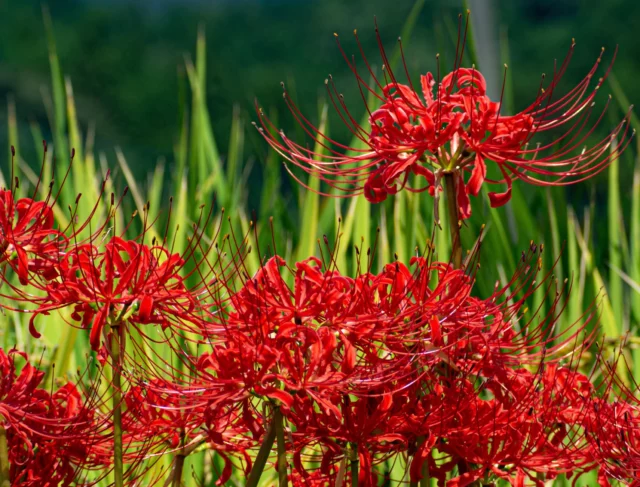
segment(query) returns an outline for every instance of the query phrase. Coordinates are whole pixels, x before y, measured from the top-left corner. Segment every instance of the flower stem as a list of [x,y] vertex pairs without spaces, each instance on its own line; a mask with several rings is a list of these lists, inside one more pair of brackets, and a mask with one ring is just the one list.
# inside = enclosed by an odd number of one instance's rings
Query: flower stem
[[431,484],[429,474],[429,469],[428,464],[426,461],[424,465],[423,464],[422,475],[423,475],[420,481],[420,487],[430,487]]
[[451,238],[452,250],[452,262],[455,269],[460,269],[462,266],[462,250],[460,236],[460,223],[458,211],[458,207],[456,189],[455,174],[450,172],[444,173],[445,185],[445,194],[448,211],[448,219]]
[[[422,477],[419,483],[414,481],[410,481],[409,487],[418,487],[418,485],[421,487],[429,487],[430,485],[429,473],[428,466],[428,462],[425,462],[422,467]],[[425,440],[424,436],[417,436],[416,445],[419,448]],[[411,464],[408,462],[407,469],[407,474]],[[415,454],[412,460],[415,460]]]
[[122,396],[121,377],[122,365],[121,360],[122,328],[120,323],[111,326],[112,335],[111,346],[112,369],[113,375],[112,379],[114,392],[112,399],[114,438],[114,473],[115,487],[124,487],[123,474],[123,454],[122,431]]
[[10,487],[10,468],[8,456],[8,446],[7,439],[6,430],[4,426],[0,425],[0,487]]
[[359,477],[359,459],[357,449],[357,445],[352,445],[352,449],[350,454],[350,458],[351,482],[352,487],[358,487]]
[[184,462],[187,455],[185,451],[184,442],[185,437],[184,430],[182,430],[180,435],[181,439],[180,438],[181,449],[176,453],[175,457],[175,461],[173,473],[172,483],[172,487],[180,487],[182,483],[181,480],[184,466]]
[[262,444],[256,457],[248,479],[244,487],[257,487],[272,448],[276,436],[275,417],[269,426],[264,438]]
[[346,470],[346,465],[347,459],[346,454],[341,460],[339,468],[336,479],[335,487],[342,487],[344,483],[345,474]]
[[288,483],[287,476],[287,470],[288,468],[286,454],[286,449],[284,433],[284,419],[280,407],[276,405],[274,413],[274,419],[273,419],[276,432],[277,442],[277,466],[279,482],[279,487],[287,487]]
[[175,457],[175,464],[172,482],[172,487],[180,487],[182,484],[181,480],[182,478],[183,466],[184,468],[185,455],[179,452]]

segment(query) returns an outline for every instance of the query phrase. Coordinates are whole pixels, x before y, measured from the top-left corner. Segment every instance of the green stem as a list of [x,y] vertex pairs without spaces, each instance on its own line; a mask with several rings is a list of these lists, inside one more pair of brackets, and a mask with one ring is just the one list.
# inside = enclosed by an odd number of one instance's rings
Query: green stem
[[451,238],[452,252],[452,262],[455,269],[462,269],[462,249],[460,237],[460,223],[458,211],[458,207],[456,189],[455,174],[451,172],[444,173],[445,185],[445,194],[448,212],[448,219]]
[[[418,487],[418,485],[421,487],[429,487],[430,483],[428,465],[426,460],[422,467],[422,476],[419,482],[410,481],[409,487]],[[416,442],[416,446],[419,447],[421,446],[425,439],[424,436],[418,436]],[[415,460],[415,454],[413,458]],[[410,465],[408,464],[408,470]]]
[[10,468],[8,456],[8,444],[7,439],[6,430],[4,426],[0,425],[0,487],[10,487]]
[[284,431],[284,419],[280,407],[276,405],[274,413],[274,420],[277,442],[277,466],[279,482],[279,487],[287,487],[288,483],[287,476],[287,470],[288,468],[286,454],[286,449]]
[[181,480],[184,466],[185,459],[185,455],[179,452],[175,457],[175,464],[172,482],[172,487],[180,487],[182,484]]
[[344,482],[344,479],[346,471],[346,465],[347,459],[346,454],[341,460],[339,468],[336,479],[335,487],[342,487]]
[[357,445],[352,445],[352,449],[350,455],[350,469],[351,473],[352,487],[358,487],[359,475],[359,459],[357,449]]
[[422,477],[420,481],[420,487],[430,487],[431,483],[430,481],[429,472],[428,462],[429,461],[425,462],[422,468]]
[[182,430],[180,435],[181,439],[180,438],[181,449],[176,453],[175,457],[175,461],[172,482],[172,487],[180,487],[182,483],[182,476],[186,455],[185,451],[184,442],[185,437],[184,430]]
[[276,433],[275,420],[271,422],[255,460],[245,487],[257,487],[270,453],[276,437]]
[[111,348],[112,367],[113,375],[112,380],[114,389],[112,401],[114,436],[114,473],[115,487],[124,487],[123,474],[124,470],[123,465],[122,421],[122,397],[121,374],[122,369],[121,358],[122,332],[122,327],[119,323],[111,326],[112,333]]

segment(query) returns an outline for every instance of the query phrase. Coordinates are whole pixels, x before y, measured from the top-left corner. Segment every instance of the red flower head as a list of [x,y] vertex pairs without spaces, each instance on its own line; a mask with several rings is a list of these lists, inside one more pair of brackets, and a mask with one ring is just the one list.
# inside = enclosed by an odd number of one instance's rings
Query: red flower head
[[64,255],[58,267],[61,279],[46,283],[44,289],[46,296],[39,301],[39,307],[35,310],[30,322],[30,332],[37,337],[41,336],[34,327],[34,320],[38,315],[69,306],[74,306],[73,319],[80,321],[83,327],[91,328],[90,341],[93,351],[100,347],[102,332],[106,323],[125,320],[135,325],[153,323],[166,327],[170,325],[194,322],[193,310],[195,300],[180,274],[184,261],[180,255],[171,253],[162,246],[150,246],[113,237],[102,251],[90,244],[74,247]]
[[0,190],[0,263],[7,262],[13,267],[17,274],[21,284],[26,285],[29,279],[29,272],[37,272],[49,277],[55,274],[54,265],[58,258],[60,243],[59,239],[60,235],[53,227],[54,221],[52,208],[45,202],[26,198],[15,200],[13,190]]
[[[9,449],[10,477],[12,486],[44,487],[73,484],[82,469],[103,468],[109,464],[109,453],[102,443],[106,423],[97,416],[95,397],[84,398],[73,384],[69,383],[52,393],[40,387],[44,374],[29,363],[26,354],[13,350],[7,354],[0,348],[0,426],[5,430]],[[17,362],[27,361],[21,368]]]
[[223,458],[226,464],[215,485],[224,485],[231,475],[233,465],[229,455],[242,455],[246,465],[250,468],[251,460],[246,451],[254,446],[254,442],[245,435],[247,429],[242,425],[236,404],[220,396],[211,399],[207,394],[203,394],[207,389],[194,384],[184,386],[159,380],[154,380],[147,384],[132,387],[125,396],[127,407],[124,417],[124,441],[128,445],[127,450],[142,452],[156,456],[165,453],[187,456],[197,448],[205,445]]
[[[361,126],[347,109],[331,78],[326,81],[329,95],[342,120],[353,134],[357,144],[353,148],[334,141],[312,125],[297,108],[285,90],[284,97],[295,119],[323,151],[319,153],[288,138],[282,131],[276,136],[277,130],[260,109],[260,132],[274,149],[288,162],[327,183],[332,189],[327,195],[351,195],[363,193],[369,201],[380,202],[403,188],[413,191],[429,191],[432,195],[441,189],[441,179],[444,174],[454,174],[460,218],[467,218],[472,214],[468,196],[476,196],[484,183],[507,185],[505,191],[489,193],[491,206],[501,206],[510,199],[512,181],[515,177],[536,185],[565,185],[585,180],[603,170],[628,145],[629,115],[604,139],[588,148],[584,145],[602,119],[608,104],[600,115],[592,116],[593,99],[612,67],[591,87],[602,56],[579,84],[566,94],[559,96],[557,87],[566,70],[574,48],[573,42],[563,64],[556,69],[548,85],[541,88],[532,103],[520,113],[512,116],[501,115],[502,101],[493,101],[488,96],[484,76],[474,68],[461,68],[464,47],[457,49],[453,71],[441,78],[430,73],[421,76],[419,89],[413,86],[404,63],[408,83],[402,84],[392,69],[376,28],[385,80],[377,79],[367,60],[363,57],[368,73],[363,77],[338,43],[345,60],[356,78],[368,114],[367,123]],[[424,177],[425,185],[420,188],[407,187],[408,178],[411,173]],[[487,160],[495,163],[501,175],[496,179],[487,179]],[[545,131],[554,131],[555,139],[536,144],[534,136]],[[610,150],[615,139],[619,142],[618,152]],[[375,101],[375,106],[368,105],[366,94]],[[373,85],[363,79],[372,76]]]

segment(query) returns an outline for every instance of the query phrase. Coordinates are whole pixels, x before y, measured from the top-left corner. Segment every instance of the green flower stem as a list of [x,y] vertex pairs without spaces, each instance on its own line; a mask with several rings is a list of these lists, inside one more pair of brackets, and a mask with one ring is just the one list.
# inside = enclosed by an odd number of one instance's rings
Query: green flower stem
[[339,468],[336,479],[335,487],[342,487],[344,483],[344,481],[346,470],[347,459],[346,454],[341,460]]
[[431,484],[429,474],[428,462],[425,462],[422,469],[422,477],[420,481],[420,487],[430,487]]
[[350,454],[350,467],[351,473],[352,487],[358,487],[359,475],[359,459],[357,449],[357,445],[353,445]]
[[7,439],[6,430],[4,426],[0,425],[0,487],[10,487],[10,468],[8,456],[8,446]]
[[185,460],[186,456],[184,445],[184,430],[181,433],[181,442],[182,448],[176,453],[173,474],[172,483],[172,487],[180,487],[182,483],[182,477],[184,465]]
[[286,454],[286,449],[284,431],[284,419],[280,407],[276,405],[274,412],[274,418],[273,420],[276,432],[277,444],[277,466],[279,482],[279,487],[287,487],[288,483],[287,476],[287,470],[288,468]]
[[276,436],[275,417],[269,426],[264,438],[262,444],[256,457],[251,471],[245,487],[257,487],[275,440]]
[[112,338],[111,341],[111,347],[113,394],[112,400],[114,437],[114,473],[115,487],[124,487],[123,475],[124,471],[123,464],[122,421],[122,395],[121,376],[122,366],[121,362],[122,330],[121,321],[111,325]]
[[[418,482],[410,481],[409,487],[418,487],[418,485],[421,487],[429,487],[430,485],[429,473],[428,466],[428,462],[425,462],[422,467],[422,477],[419,483]],[[418,436],[416,442],[416,446],[420,447],[425,440],[424,436]],[[408,475],[411,463],[407,463],[407,473]]]
[[172,483],[172,487],[180,487],[182,484],[182,475],[184,466],[185,456],[180,453],[175,456],[175,463],[173,476]]
[[458,211],[458,207],[456,189],[455,174],[451,172],[444,173],[445,185],[445,194],[448,211],[448,219],[451,238],[452,252],[452,262],[455,269],[462,269],[462,250],[460,236],[460,223]]

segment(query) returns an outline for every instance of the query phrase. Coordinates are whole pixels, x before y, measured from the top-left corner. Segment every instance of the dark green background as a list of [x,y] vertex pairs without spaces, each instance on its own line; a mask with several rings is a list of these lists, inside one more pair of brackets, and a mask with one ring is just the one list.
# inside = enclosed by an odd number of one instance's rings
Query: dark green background
[[[367,52],[379,67],[373,33],[373,19],[376,14],[386,44],[392,47],[414,2],[379,0],[356,1],[332,0],[310,1],[147,2],[71,1],[48,1],[63,71],[73,82],[81,128],[85,131],[90,122],[96,122],[97,147],[109,152],[114,145],[121,146],[139,175],[163,157],[171,164],[179,116],[179,87],[184,57],[193,53],[199,23],[206,27],[208,53],[207,96],[216,135],[224,155],[234,104],[250,120],[254,119],[253,104],[256,97],[267,110],[279,110],[281,126],[291,127],[290,119],[285,115],[279,82],[285,79],[303,109],[315,120],[318,97],[323,94],[325,75],[332,73],[357,114],[363,110],[355,87],[331,35],[339,31],[349,54],[356,51],[350,32],[356,27]],[[637,101],[640,49],[638,38],[640,4],[631,1],[525,0],[504,0],[471,4],[471,8],[483,8],[495,19],[487,37],[508,39],[514,108],[523,108],[535,96],[541,71],[551,72],[554,58],[563,58],[573,36],[578,42],[565,87],[580,79],[597,56],[602,45],[609,47],[608,60],[616,44],[621,45],[614,71],[629,99]],[[40,121],[46,136],[48,123],[41,90],[50,88],[47,47],[40,2],[0,1],[0,99],[15,95],[22,136],[29,141],[28,121]],[[437,51],[450,52],[452,29],[461,10],[460,1],[427,1],[406,51],[412,77],[434,68],[433,57]],[[265,144],[252,134],[245,156],[263,158],[267,150]],[[6,109],[0,111],[0,141],[6,141]],[[331,132],[348,137],[335,122]],[[500,59],[490,59],[493,67],[501,65]],[[444,55],[449,66],[453,57]]]

